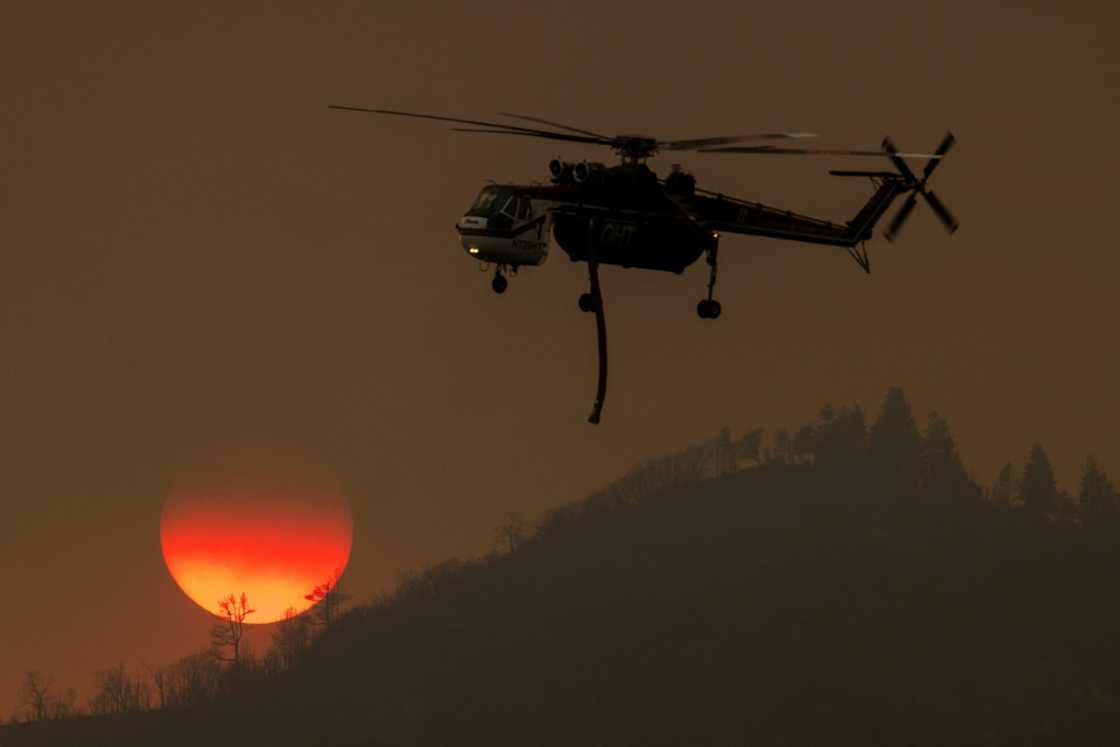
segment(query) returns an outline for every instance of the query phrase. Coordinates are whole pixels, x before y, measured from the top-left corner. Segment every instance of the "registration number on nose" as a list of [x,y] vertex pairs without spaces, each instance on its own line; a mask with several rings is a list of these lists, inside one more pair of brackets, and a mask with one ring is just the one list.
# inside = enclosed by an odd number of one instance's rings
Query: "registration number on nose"
[[542,251],[546,246],[546,242],[534,239],[513,239],[513,248],[518,250],[531,251]]

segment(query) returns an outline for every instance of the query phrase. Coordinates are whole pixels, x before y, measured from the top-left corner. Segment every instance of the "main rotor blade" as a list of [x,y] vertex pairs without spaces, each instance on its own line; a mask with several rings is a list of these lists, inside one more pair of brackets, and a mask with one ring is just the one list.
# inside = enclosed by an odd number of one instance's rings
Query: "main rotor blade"
[[802,132],[770,132],[728,136],[664,141],[658,141],[658,147],[663,150],[692,150],[705,148],[711,146],[758,140],[778,140],[812,138],[818,137],[816,133]]
[[888,179],[897,178],[897,173],[886,171],[843,170],[829,170],[830,175],[845,177],[866,177],[882,179]]
[[610,141],[596,138],[579,136],[562,133],[547,133],[543,131],[527,131],[492,129],[451,127],[452,131],[472,133],[482,133],[525,136],[574,142],[597,144],[610,144]]
[[926,191],[922,193],[930,207],[937,215],[950,233],[955,233],[959,227],[959,223],[935,194],[931,191]]
[[759,154],[796,155],[831,155],[892,157],[892,155],[901,158],[918,158],[937,159],[941,157],[934,154],[910,153],[888,153],[881,150],[818,149],[791,148],[768,146],[739,146],[722,148],[700,148],[698,152],[713,153]]
[[543,124],[562,129],[607,140],[611,139],[610,137],[594,132],[573,127],[532,116],[505,112],[499,112],[499,115],[534,122],[539,124]]
[[341,105],[328,105],[332,109],[399,116],[418,118],[500,129],[512,132],[530,133],[542,136],[553,136],[561,134],[547,131],[519,126],[514,126],[505,124],[419,113]]
[[[951,149],[955,142],[955,137],[952,132],[948,132],[936,151],[937,156],[943,157]],[[923,174],[923,181],[927,179],[933,172],[940,162],[940,159],[933,160],[926,164]]]
[[903,225],[914,208],[916,204],[916,195],[912,191],[908,198],[894,218],[886,231],[885,235],[888,240],[893,242],[898,235]]

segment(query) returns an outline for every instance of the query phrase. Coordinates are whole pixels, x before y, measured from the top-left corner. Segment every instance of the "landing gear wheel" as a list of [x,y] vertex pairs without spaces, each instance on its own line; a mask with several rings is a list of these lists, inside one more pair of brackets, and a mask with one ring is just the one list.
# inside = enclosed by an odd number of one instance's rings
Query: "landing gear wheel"
[[697,312],[700,318],[705,319],[717,319],[721,314],[722,308],[719,302],[711,299],[706,299],[700,301],[697,305]]
[[578,303],[579,308],[581,311],[589,313],[594,311],[595,309],[594,299],[591,293],[584,293],[579,296]]
[[496,274],[492,281],[492,288],[493,292],[500,295],[504,293],[508,287],[508,281],[502,274]]

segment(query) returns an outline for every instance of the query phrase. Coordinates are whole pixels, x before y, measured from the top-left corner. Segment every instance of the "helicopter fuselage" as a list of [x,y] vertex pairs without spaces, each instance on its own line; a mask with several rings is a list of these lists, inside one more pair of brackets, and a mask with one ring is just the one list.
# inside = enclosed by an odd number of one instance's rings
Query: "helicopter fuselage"
[[605,264],[680,273],[718,243],[718,233],[702,228],[676,208],[653,172],[641,166],[623,170],[598,167],[589,171],[582,182],[561,179],[553,185],[492,184],[484,188],[466,215],[456,224],[464,250],[474,258],[496,265],[539,265],[547,259],[550,235],[572,261],[594,261]]

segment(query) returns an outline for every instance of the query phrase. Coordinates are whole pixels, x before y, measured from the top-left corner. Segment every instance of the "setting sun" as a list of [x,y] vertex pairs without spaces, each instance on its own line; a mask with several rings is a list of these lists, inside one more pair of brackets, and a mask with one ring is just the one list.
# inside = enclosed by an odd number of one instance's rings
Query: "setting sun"
[[161,547],[169,572],[187,596],[209,612],[217,613],[218,600],[245,592],[255,611],[246,622],[261,624],[283,619],[288,608],[300,613],[313,605],[305,598],[313,589],[341,572],[348,562],[352,540],[352,519],[346,499],[338,490],[304,480],[259,477],[215,480],[174,489],[164,504],[161,519]]

